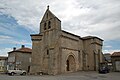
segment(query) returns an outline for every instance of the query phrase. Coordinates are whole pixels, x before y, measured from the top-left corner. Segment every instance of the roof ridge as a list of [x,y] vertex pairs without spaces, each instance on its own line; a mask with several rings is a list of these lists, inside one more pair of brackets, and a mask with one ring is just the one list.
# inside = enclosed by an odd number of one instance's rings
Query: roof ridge
[[115,52],[110,56],[120,56],[120,52]]
[[14,50],[10,52],[7,53],[16,52],[26,52],[31,53],[32,51],[32,49],[27,47],[22,47],[24,48],[20,48],[14,51]]

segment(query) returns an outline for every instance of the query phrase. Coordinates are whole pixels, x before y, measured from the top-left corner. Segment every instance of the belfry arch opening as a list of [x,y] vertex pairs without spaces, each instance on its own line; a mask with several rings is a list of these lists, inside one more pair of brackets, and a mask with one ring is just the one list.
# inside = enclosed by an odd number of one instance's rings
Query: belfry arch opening
[[76,70],[76,65],[74,56],[70,55],[69,55],[66,61],[66,71],[68,71],[72,72]]

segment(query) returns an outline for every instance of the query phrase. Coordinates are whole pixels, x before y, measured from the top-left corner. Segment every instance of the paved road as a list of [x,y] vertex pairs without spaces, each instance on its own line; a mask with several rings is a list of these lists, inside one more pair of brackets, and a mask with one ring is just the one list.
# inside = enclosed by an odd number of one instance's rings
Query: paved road
[[93,71],[89,72],[85,72],[81,71],[83,72],[79,72],[64,74],[52,76],[48,75],[36,76],[31,75],[23,76],[17,75],[13,76],[9,76],[4,74],[0,74],[0,80],[120,80],[120,72],[113,72],[106,74],[100,74],[96,72],[91,72]]

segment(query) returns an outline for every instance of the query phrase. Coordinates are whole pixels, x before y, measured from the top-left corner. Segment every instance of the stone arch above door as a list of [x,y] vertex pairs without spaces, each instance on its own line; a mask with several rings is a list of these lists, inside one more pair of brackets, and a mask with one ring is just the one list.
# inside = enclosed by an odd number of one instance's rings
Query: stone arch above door
[[66,71],[68,71],[72,72],[76,71],[76,58],[74,54],[70,53],[71,54],[67,55],[66,60]]

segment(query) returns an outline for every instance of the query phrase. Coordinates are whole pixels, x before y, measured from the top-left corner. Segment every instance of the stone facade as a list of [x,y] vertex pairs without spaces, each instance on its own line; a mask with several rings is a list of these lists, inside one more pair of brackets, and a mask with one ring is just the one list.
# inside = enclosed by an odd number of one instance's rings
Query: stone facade
[[68,72],[72,72],[82,70],[98,70],[99,64],[103,59],[102,50],[103,40],[97,37],[93,36],[81,37],[77,35],[61,30],[61,22],[49,9],[49,7],[48,7],[40,23],[40,33],[31,35],[32,43],[32,63],[30,72],[33,73],[37,73],[42,71],[43,73],[50,74],[54,74],[52,75],[59,74]]
[[5,72],[7,68],[7,57],[3,56],[0,56],[0,72]]
[[18,69],[27,70],[25,71],[29,72],[31,63],[31,57],[32,49],[28,48],[27,48],[24,46],[20,47],[22,48],[16,50],[14,47],[13,51],[9,52],[8,53],[8,68],[9,70]]
[[113,68],[113,71],[119,71],[120,73],[120,52],[114,52],[111,56]]

